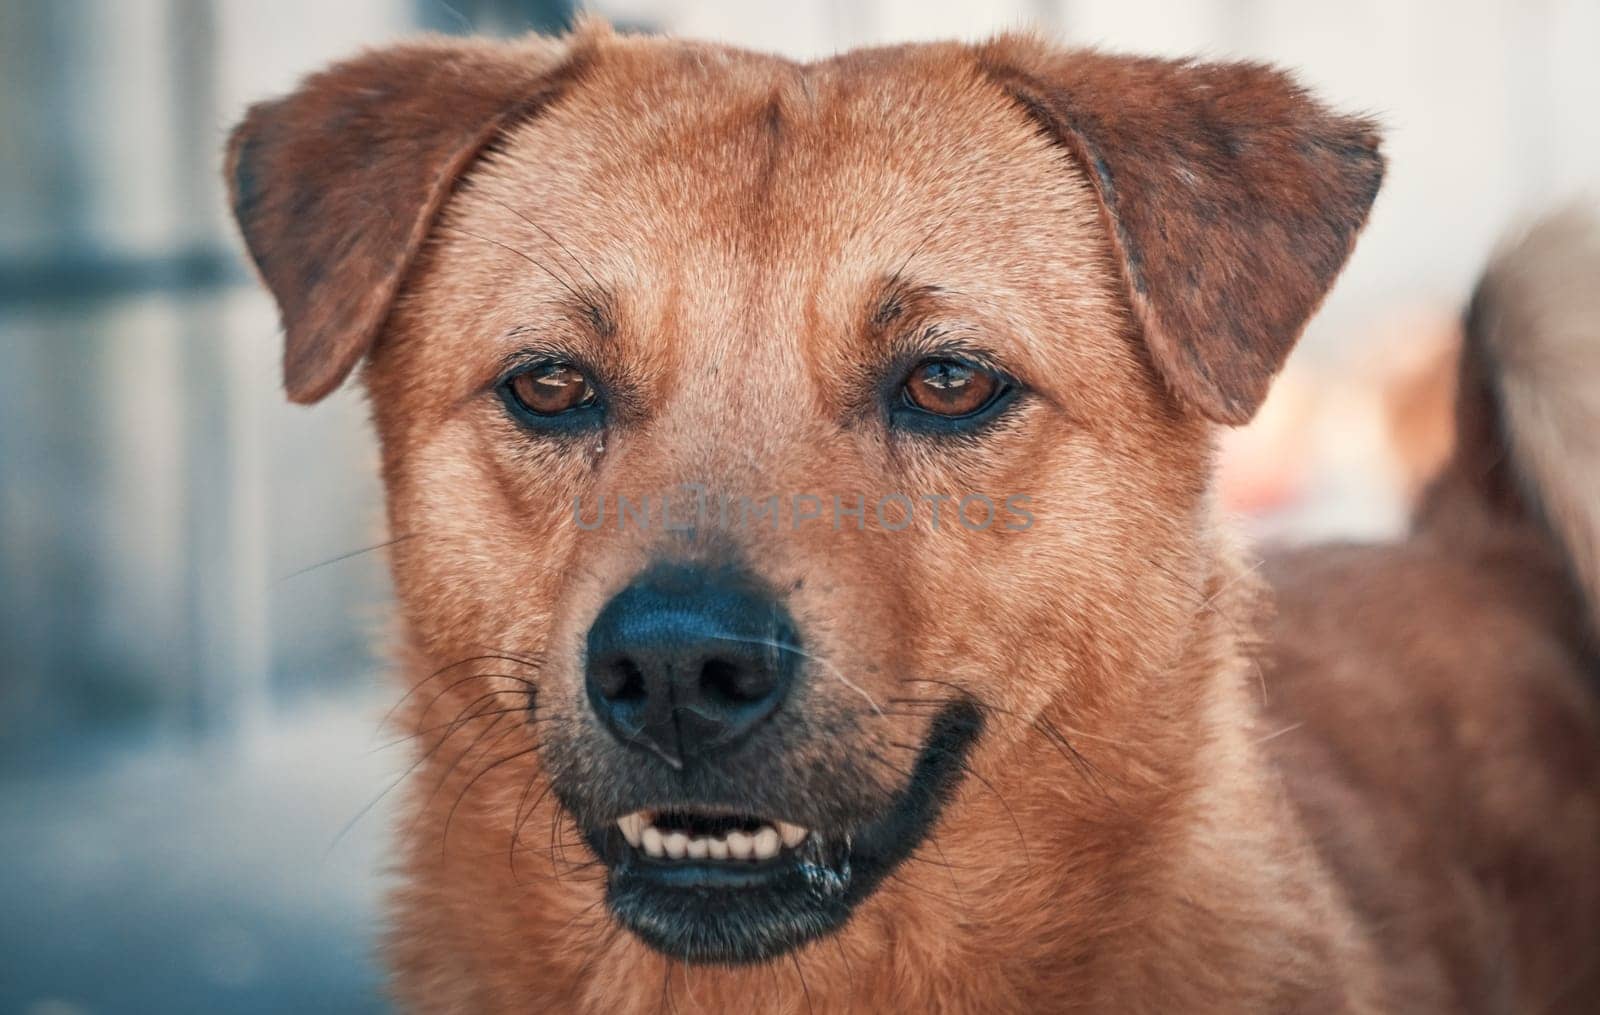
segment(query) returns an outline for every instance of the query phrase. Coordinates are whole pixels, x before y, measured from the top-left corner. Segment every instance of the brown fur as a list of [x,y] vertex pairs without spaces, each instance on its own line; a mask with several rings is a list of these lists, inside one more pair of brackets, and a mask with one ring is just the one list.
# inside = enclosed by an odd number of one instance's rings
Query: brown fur
[[[290,395],[314,401],[360,360],[382,446],[407,693],[396,714],[418,745],[389,948],[400,998],[427,1011],[1583,1011],[1595,998],[1600,724],[1581,670],[1596,657],[1560,551],[1518,501],[1504,510],[1465,463],[1439,484],[1419,535],[1401,546],[1318,551],[1275,558],[1276,621],[1211,505],[1212,422],[1247,419],[1349,251],[1382,171],[1371,126],[1327,113],[1278,72],[1052,52],[1030,38],[868,50],[810,66],[703,44],[614,36],[591,24],[569,39],[502,45],[434,42],[371,54],[311,79],[293,97],[252,110],[229,149],[245,241],[284,310]],[[751,776],[797,786],[796,808],[848,793],[870,808],[899,788],[934,707],[961,693],[984,709],[984,732],[931,838],[831,937],[758,967],[688,966],[664,959],[607,918],[599,871],[550,791],[552,778],[625,778],[581,694],[583,633],[603,603],[649,560],[732,556],[781,589],[818,663],[777,718],[786,750],[750,760]],[[1025,533],[917,526],[679,533],[575,526],[573,498],[639,497],[687,481],[730,494],[1028,493],[1036,523]],[[936,446],[887,432],[868,397],[894,355],[933,327],[1000,360],[1029,390],[1004,423],[973,442]],[[510,422],[490,390],[507,356],[528,345],[574,351],[618,392],[604,436],[534,440]]]

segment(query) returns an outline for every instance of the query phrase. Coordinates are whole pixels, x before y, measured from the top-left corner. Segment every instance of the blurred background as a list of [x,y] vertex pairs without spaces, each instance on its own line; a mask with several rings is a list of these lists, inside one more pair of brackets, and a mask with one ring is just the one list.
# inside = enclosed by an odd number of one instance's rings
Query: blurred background
[[[573,6],[548,0],[0,0],[0,858],[0,1013],[383,1011],[375,948],[393,780],[404,766],[379,724],[394,691],[374,650],[387,599],[375,457],[359,396],[347,391],[310,410],[281,401],[276,313],[249,276],[225,213],[217,172],[224,133],[249,101],[281,93],[323,62],[422,30],[503,35],[566,25]],[[1377,114],[1387,126],[1391,173],[1355,257],[1257,424],[1228,438],[1222,493],[1251,530],[1276,539],[1393,534],[1417,483],[1447,447],[1450,362],[1457,310],[1495,238],[1522,218],[1600,183],[1600,5],[1590,0],[1003,0],[620,0],[587,5],[623,27],[707,36],[807,58],[870,42],[985,34],[1031,24],[1070,43],[1162,54],[1255,58],[1287,65],[1337,106]]]

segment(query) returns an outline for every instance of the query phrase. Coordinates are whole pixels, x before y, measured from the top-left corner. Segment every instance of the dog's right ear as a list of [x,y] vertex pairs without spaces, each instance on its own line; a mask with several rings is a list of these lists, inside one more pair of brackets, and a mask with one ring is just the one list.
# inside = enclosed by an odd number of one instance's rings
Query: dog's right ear
[[532,37],[512,44],[432,39],[371,52],[310,77],[290,96],[252,106],[230,136],[225,164],[232,209],[255,266],[278,304],[285,332],[284,385],[295,402],[314,403],[339,386],[375,341],[407,270],[460,174],[504,131],[548,106],[584,71],[588,37],[604,31],[588,26],[567,40]]

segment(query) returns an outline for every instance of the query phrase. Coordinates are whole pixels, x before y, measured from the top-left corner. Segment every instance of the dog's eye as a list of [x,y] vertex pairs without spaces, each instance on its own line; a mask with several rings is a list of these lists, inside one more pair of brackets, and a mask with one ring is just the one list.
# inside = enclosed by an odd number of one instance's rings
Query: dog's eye
[[912,370],[903,385],[903,396],[908,405],[927,413],[953,419],[975,415],[995,402],[1007,387],[1003,379],[993,372],[971,363],[949,358],[931,358],[919,362]]
[[555,416],[595,404],[597,396],[593,385],[583,372],[570,364],[556,362],[537,365],[512,376],[505,383],[506,390],[519,407],[536,416]]

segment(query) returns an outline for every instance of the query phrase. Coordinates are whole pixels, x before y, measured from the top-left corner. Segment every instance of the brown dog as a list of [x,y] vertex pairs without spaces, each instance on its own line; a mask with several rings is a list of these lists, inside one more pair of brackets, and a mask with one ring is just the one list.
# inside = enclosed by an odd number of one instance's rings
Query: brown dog
[[1291,553],[1271,562],[1277,620],[1216,519],[1209,490],[1215,425],[1246,422],[1350,251],[1383,174],[1373,126],[1328,112],[1276,70],[1058,52],[1030,38],[869,50],[810,65],[703,44],[618,36],[587,24],[570,37],[497,44],[432,40],[366,54],[251,112],[233,135],[228,168],[239,225],[284,318],[289,396],[315,402],[360,363],[381,442],[408,687],[399,714],[418,747],[390,948],[399,997],[425,1011],[1589,1011],[1600,996],[1600,720],[1591,686],[1600,580],[1594,298],[1560,322],[1546,312],[1561,273],[1597,267],[1593,243],[1558,221],[1510,256],[1482,291],[1463,378],[1461,447],[1404,544]]

